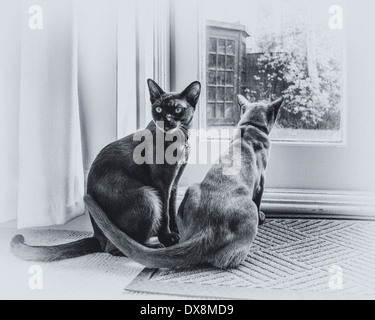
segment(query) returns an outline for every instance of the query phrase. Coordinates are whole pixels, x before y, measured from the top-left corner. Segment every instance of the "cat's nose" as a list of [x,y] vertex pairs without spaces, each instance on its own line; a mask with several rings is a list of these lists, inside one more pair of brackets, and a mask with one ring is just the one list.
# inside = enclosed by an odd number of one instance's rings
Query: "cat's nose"
[[167,120],[170,121],[172,120],[172,116],[169,114],[167,114],[166,117]]

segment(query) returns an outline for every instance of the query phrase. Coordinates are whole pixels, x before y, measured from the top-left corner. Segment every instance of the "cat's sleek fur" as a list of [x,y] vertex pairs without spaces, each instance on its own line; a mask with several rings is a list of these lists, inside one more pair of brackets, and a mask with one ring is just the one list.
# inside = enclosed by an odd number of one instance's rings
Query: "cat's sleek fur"
[[[135,150],[140,143],[134,134],[111,144],[102,150],[94,162],[89,174],[87,192],[105,212],[116,228],[138,242],[151,247],[147,242],[152,235],[158,235],[159,241],[165,246],[170,246],[179,242],[178,230],[176,222],[177,210],[176,200],[178,183],[186,166],[186,161],[179,161],[175,164],[169,164],[165,158],[166,150],[175,141],[164,141],[169,130],[174,130],[178,129],[185,133],[190,129],[202,86],[199,82],[194,82],[181,93],[166,93],[152,80],[147,80],[151,96],[153,121],[148,125],[147,129],[137,133],[138,137],[152,133],[151,141],[141,138],[146,147],[153,157],[149,163],[137,164],[134,155]],[[11,245],[13,253],[21,259],[31,261],[53,261],[76,257],[97,252],[105,252],[117,255],[122,254],[106,237],[91,218],[94,229],[94,237],[59,246],[45,247],[35,247],[27,246],[23,237],[19,235],[13,238]],[[156,140],[158,135],[163,137],[164,149],[157,151]],[[182,149],[187,146],[188,135],[184,134],[177,148]],[[155,152],[161,153],[165,164],[157,164]],[[181,157],[187,154],[181,153]],[[156,243],[156,247],[162,247]],[[159,127],[164,124],[164,128]]]
[[236,175],[224,175],[225,164],[229,159],[223,159],[220,164],[213,166],[202,183],[192,186],[187,192],[179,210],[177,222],[181,233],[181,243],[172,247],[164,249],[151,250],[132,240],[113,224],[103,209],[89,196],[85,197],[85,203],[93,218],[104,233],[125,255],[150,268],[179,268],[196,265],[205,264],[224,269],[238,267],[248,255],[253,241],[257,233],[261,213],[260,208],[263,193],[265,178],[265,172],[269,158],[270,146],[269,134],[275,123],[283,98],[268,105],[260,103],[251,105],[243,96],[239,96],[239,104],[244,112],[238,127],[242,132],[232,141],[232,147],[240,145],[242,150],[240,174]]

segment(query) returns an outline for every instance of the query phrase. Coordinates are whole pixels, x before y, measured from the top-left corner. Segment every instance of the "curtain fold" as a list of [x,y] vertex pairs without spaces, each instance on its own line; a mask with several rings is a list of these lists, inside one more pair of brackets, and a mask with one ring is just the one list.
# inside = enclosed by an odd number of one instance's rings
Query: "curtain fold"
[[77,36],[77,28],[74,0],[55,1],[47,0],[39,0],[37,10],[34,1],[22,0],[20,4],[21,13],[21,51],[20,62],[19,107],[15,98],[7,101],[1,106],[8,110],[13,110],[8,115],[14,123],[18,122],[17,144],[11,143],[9,139],[16,139],[2,134],[0,138],[8,148],[8,153],[17,164],[18,170],[12,170],[13,178],[5,177],[5,182],[17,185],[8,190],[2,184],[0,200],[7,199],[12,213],[3,212],[5,208],[1,207],[0,222],[17,216],[18,228],[36,227],[63,224],[82,214],[84,209],[82,198],[84,190],[84,184],[78,97]]
[[20,1],[8,0],[1,0],[0,3],[0,223],[8,221],[16,218],[17,210],[18,178],[18,125],[19,103],[20,53],[20,11],[21,13]]
[[[21,58],[21,67],[19,131],[19,163],[18,224],[19,228],[64,224],[83,213],[83,205],[82,200],[84,184],[79,113],[77,50],[77,29],[74,0],[55,1],[44,0],[38,2],[43,14],[43,29],[30,29],[30,25],[23,23],[22,28],[21,45],[22,49]],[[30,16],[29,8],[34,5],[34,1],[23,0],[22,7],[25,16],[23,21],[29,21]]]

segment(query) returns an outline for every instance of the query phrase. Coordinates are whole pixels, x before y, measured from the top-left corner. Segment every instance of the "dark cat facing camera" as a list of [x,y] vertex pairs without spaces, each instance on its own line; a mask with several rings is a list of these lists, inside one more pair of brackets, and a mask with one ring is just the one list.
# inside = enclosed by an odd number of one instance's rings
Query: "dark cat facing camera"
[[[177,161],[174,165],[165,160],[166,151],[173,143],[176,147],[176,142],[165,138],[168,131],[180,130],[184,134],[177,149],[182,149],[186,147],[188,137],[187,133],[193,121],[196,106],[200,95],[201,87],[200,82],[195,82],[190,85],[181,93],[166,93],[152,80],[148,80],[148,84],[151,98],[153,120],[146,129],[111,144],[102,150],[94,162],[88,177],[88,194],[106,213],[107,217],[118,230],[130,237],[135,241],[150,247],[155,247],[148,242],[151,236],[157,235],[162,245],[156,244],[156,247],[170,246],[179,242],[178,230],[176,221],[177,211],[176,201],[178,184],[186,165],[186,161]],[[61,246],[43,247],[32,247],[25,244],[22,236],[15,236],[11,244],[12,252],[21,259],[29,261],[54,261],[81,256],[97,252],[105,252],[117,255],[123,254],[108,239],[103,231],[92,219],[94,230],[94,237]],[[151,140],[144,139],[146,153],[152,149],[151,160],[141,164],[135,162],[134,153],[141,142],[134,137],[143,135],[151,134]],[[155,147],[157,136],[163,136],[163,149],[158,151],[162,155],[164,164],[157,164]],[[185,152],[180,156],[186,156]]]
[[205,264],[224,269],[238,267],[247,257],[257,233],[259,223],[265,219],[260,209],[265,180],[265,172],[269,158],[270,148],[270,142],[269,135],[276,121],[283,99],[279,100],[270,104],[250,104],[243,96],[239,96],[239,105],[243,111],[243,115],[238,126],[240,133],[232,142],[232,148],[241,146],[240,167],[237,175],[224,175],[226,163],[231,163],[231,156],[224,157],[219,164],[213,166],[201,184],[193,185],[187,192],[179,210],[177,222],[181,233],[181,243],[169,248],[152,250],[134,241],[125,234],[113,223],[95,200],[89,196],[85,197],[86,204],[93,218],[103,232],[117,248],[129,257],[150,268],[177,268]]

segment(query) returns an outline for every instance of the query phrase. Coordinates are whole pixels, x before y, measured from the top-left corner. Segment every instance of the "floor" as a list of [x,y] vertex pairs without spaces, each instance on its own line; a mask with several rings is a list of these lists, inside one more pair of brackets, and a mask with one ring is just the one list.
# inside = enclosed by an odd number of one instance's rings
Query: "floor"
[[[162,270],[152,273],[152,279],[145,277],[146,271],[138,278],[144,267],[125,258],[116,258],[102,253],[71,260],[46,264],[27,263],[19,260],[10,253],[9,241],[17,232],[12,224],[0,226],[0,253],[2,260],[0,267],[0,299],[156,299],[185,298],[196,295],[202,298],[261,298],[266,289],[280,294],[281,290],[294,294],[314,293],[318,296],[330,290],[329,284],[332,277],[329,270],[333,267],[340,267],[343,275],[343,285],[339,292],[352,297],[375,296],[375,222],[369,222],[314,220],[270,220],[262,227],[256,240],[251,254],[241,268],[226,272],[210,269],[190,269],[177,272]],[[64,231],[60,230],[49,231],[44,229],[22,232],[29,244],[50,245],[67,242],[89,236],[87,232]],[[30,272],[35,265],[42,271],[42,290],[32,290],[29,285],[35,277]],[[281,297],[286,298],[285,292]]]
[[[49,300],[54,299],[64,300],[77,299],[103,300],[152,299],[166,299],[163,295],[154,296],[149,294],[126,293],[124,289],[143,270],[142,266],[125,258],[118,258],[103,254],[97,254],[75,259],[53,263],[43,264],[23,262],[14,257],[11,253],[9,247],[10,239],[18,232],[13,228],[2,227],[0,231],[0,254],[1,258],[0,271],[0,300],[17,299]],[[71,241],[86,237],[88,233],[84,232],[39,230],[22,232],[29,244],[48,245],[58,244]],[[39,269],[31,269],[36,266],[42,269],[42,290],[30,290],[29,282],[34,280],[32,271]]]

